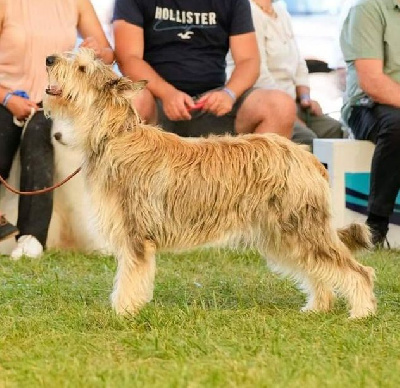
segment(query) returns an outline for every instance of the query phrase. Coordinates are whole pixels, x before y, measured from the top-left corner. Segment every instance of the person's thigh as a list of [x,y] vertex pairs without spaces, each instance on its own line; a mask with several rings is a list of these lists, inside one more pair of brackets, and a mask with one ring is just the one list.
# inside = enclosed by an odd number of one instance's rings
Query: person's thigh
[[296,121],[293,128],[293,134],[291,140],[297,144],[302,144],[309,145],[311,148],[313,144],[313,140],[317,138],[317,135],[309,128],[302,123],[298,121]]
[[[53,183],[54,164],[53,155],[53,147],[51,143],[51,131],[52,121],[44,116],[43,112],[37,112],[30,121],[21,142],[20,154],[21,162],[21,169],[20,186],[22,191],[30,191],[50,187]],[[31,196],[21,196],[19,201],[17,226],[20,231],[20,235],[34,235],[44,247],[46,243],[47,235],[52,213],[53,197],[53,192],[44,194]]]
[[226,115],[218,117],[210,113],[199,110],[194,111],[191,113],[192,119],[190,120],[173,121],[168,119],[164,113],[161,101],[158,99],[156,100],[157,108],[158,125],[166,131],[174,133],[182,137],[194,137],[207,136],[212,134],[217,135],[234,134],[234,124],[237,108],[234,106],[233,110]]
[[289,138],[291,137],[293,125],[295,121],[296,113],[296,109],[293,98],[286,93],[279,90],[271,89],[265,89],[258,88],[250,90],[240,107],[239,107],[235,123],[235,129],[237,133],[276,133]]
[[400,123],[400,109],[398,108],[386,105],[376,104],[373,108],[363,107],[354,107],[349,119],[349,126],[356,139],[365,140],[369,140],[376,144],[378,137],[384,134],[389,134],[393,133],[396,137]]
[[369,135],[368,139],[376,143],[379,137],[389,138],[395,143],[399,146],[400,136],[400,109],[392,106],[378,104],[374,109],[374,114],[376,118],[377,122],[376,127],[372,129]]
[[145,88],[138,93],[134,98],[132,103],[139,115],[146,123],[151,124],[156,124],[158,119],[157,114],[157,109],[155,99],[151,92]]
[[21,158],[29,158],[29,160],[41,161],[41,160],[45,159],[45,155],[48,153],[52,154],[53,150],[53,147],[51,143],[51,134],[52,120],[45,117],[43,111],[38,111],[31,119],[28,124],[24,134],[21,140]]
[[7,179],[9,175],[14,157],[18,149],[20,143],[21,133],[21,128],[17,127],[13,122],[13,116],[7,109],[0,105],[0,175],[5,179]]
[[331,138],[343,138],[342,124],[338,121],[334,119],[327,115],[316,116],[314,115],[310,115],[308,126],[317,136],[319,138],[324,138],[328,139]]

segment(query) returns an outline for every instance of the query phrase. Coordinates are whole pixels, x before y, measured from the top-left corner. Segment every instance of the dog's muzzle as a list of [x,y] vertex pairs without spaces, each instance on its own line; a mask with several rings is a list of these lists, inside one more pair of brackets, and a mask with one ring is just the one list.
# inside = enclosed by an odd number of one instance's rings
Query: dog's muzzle
[[62,91],[55,86],[49,86],[45,91],[47,95],[56,96],[60,96],[62,92]]

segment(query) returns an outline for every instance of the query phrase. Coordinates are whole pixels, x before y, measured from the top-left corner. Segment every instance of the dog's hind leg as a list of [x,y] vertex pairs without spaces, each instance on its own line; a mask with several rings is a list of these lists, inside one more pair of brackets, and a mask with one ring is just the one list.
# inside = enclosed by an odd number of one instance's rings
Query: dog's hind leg
[[374,269],[363,266],[356,261],[348,249],[337,237],[332,239],[328,234],[320,235],[319,240],[307,241],[299,238],[292,238],[287,241],[283,241],[281,245],[283,247],[280,252],[275,252],[274,266],[278,271],[295,279],[308,294],[307,303],[302,310],[325,311],[332,306],[334,299],[333,289],[346,298],[350,306],[350,318],[361,318],[376,313],[376,301],[373,291]]
[[351,252],[339,238],[334,229],[325,228],[331,233],[321,234],[317,243],[314,239],[314,244],[309,244],[308,254],[302,264],[309,272],[313,277],[318,279],[323,284],[329,285],[333,288],[341,295],[347,299],[350,307],[350,318],[362,318],[376,313],[376,300],[373,292],[374,274],[374,270],[370,267],[363,266],[355,260]]
[[301,290],[306,294],[307,298],[305,306],[300,311],[306,312],[310,311],[315,312],[328,312],[333,306],[336,298],[332,286],[321,281],[318,278],[308,271],[304,271],[299,265],[284,265],[275,261],[273,265],[272,263],[267,261],[270,267],[274,271],[295,280]]
[[300,311],[307,312],[326,312],[332,309],[336,298],[332,287],[328,286],[327,284],[316,279],[311,277],[305,277],[301,283],[301,288],[306,292],[307,296],[307,300],[305,305]]
[[117,273],[115,277],[113,291],[111,297],[112,304],[117,314],[134,314],[140,310],[144,305],[152,299],[153,295],[155,272],[155,247],[153,243],[149,241],[145,241],[142,248],[132,254],[132,250],[128,248],[120,250],[119,254],[117,255],[118,263]]
[[350,318],[356,319],[372,315],[376,312],[377,305],[373,290],[374,276],[374,269],[370,267],[364,266],[357,262],[345,248],[346,253],[341,255],[341,260],[334,265],[334,271],[331,276],[335,276],[335,287],[339,293],[346,298],[350,306]]
[[[364,266],[357,262],[344,244],[338,240],[336,244],[332,242],[330,246],[324,246],[316,247],[314,252],[309,250],[305,256],[306,260],[300,261],[300,266],[302,270],[308,273],[308,278],[313,280],[313,295],[318,298],[309,298],[305,308],[310,309],[326,307],[332,298],[332,294],[329,290],[333,289],[346,298],[350,307],[350,318],[361,318],[376,313],[376,300],[373,291],[374,269]],[[327,240],[323,243],[329,243]]]

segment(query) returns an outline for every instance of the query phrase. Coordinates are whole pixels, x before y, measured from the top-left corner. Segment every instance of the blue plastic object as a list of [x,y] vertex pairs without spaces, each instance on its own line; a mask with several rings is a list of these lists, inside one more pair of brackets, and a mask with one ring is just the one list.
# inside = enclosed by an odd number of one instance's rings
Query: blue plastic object
[[29,96],[25,91],[21,90],[17,90],[12,93],[12,94],[26,99],[29,99]]

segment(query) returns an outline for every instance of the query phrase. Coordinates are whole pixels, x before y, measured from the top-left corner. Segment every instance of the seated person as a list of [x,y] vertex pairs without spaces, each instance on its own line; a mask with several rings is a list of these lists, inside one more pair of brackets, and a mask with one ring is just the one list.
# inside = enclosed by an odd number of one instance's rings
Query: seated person
[[341,39],[341,46],[347,66],[347,80],[345,102],[342,111],[343,119],[349,126],[356,139],[370,140],[376,145],[372,161],[367,223],[372,231],[374,244],[379,247],[384,244],[388,230],[389,218],[393,213],[396,200],[400,187],[400,47],[398,40],[400,33],[400,3],[389,0],[365,0],[356,4],[351,8],[342,28]]
[[[285,93],[275,90],[251,89],[259,74],[259,55],[248,0],[232,0],[221,2],[211,2],[207,0],[195,0],[178,2],[174,0],[117,0],[114,12],[115,51],[120,70],[125,75],[135,81],[143,79],[148,80],[147,87],[135,101],[135,105],[141,117],[149,123],[158,123],[165,129],[183,136],[200,136],[212,133],[216,134],[233,133],[261,133],[274,132],[286,137],[291,137],[295,113],[295,104]],[[230,47],[236,66],[229,80],[226,83],[225,66],[225,57]],[[203,105],[200,109],[193,110],[196,102]]]
[[[21,164],[20,187],[21,191],[32,191],[53,185],[53,149],[50,136],[52,121],[45,117],[41,104],[44,92],[48,84],[48,78],[45,65],[46,57],[56,52],[73,51],[78,30],[84,40],[81,46],[93,49],[98,57],[108,63],[113,63],[114,55],[108,43],[94,10],[89,0],[42,0],[38,2],[15,0],[0,0],[0,174],[4,179],[8,178],[14,157],[19,146]],[[35,258],[40,257],[45,247],[52,213],[53,201],[52,193],[33,196],[20,196],[19,201],[17,226],[19,231],[17,246],[10,255],[14,260],[24,256]],[[1,216],[0,235],[7,236],[15,234],[15,228]],[[19,123],[26,121],[26,127],[24,131]]]
[[[301,56],[293,32],[290,16],[283,5],[279,3],[272,3],[272,0],[249,0],[261,59],[260,75],[254,86],[267,89],[277,89],[287,92],[297,103],[297,118],[294,126],[292,140],[297,143],[311,145],[314,138],[343,138],[342,123],[328,116],[324,115],[318,102],[310,98],[309,77],[305,60]],[[227,75],[234,71],[235,66],[229,54],[227,60]]]

